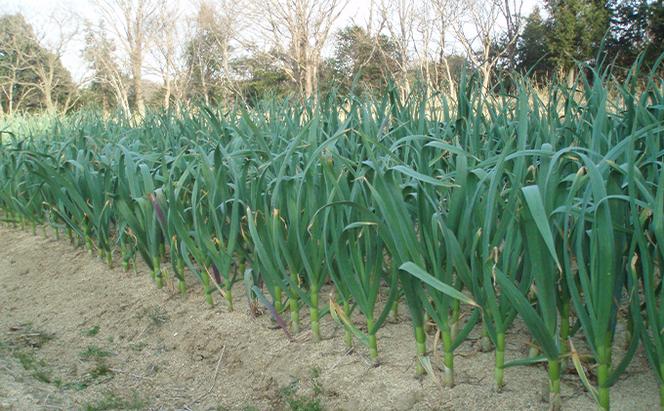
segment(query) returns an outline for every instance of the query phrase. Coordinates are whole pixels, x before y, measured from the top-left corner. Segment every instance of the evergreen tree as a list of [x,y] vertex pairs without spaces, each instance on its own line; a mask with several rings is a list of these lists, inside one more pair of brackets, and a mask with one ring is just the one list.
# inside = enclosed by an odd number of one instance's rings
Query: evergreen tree
[[550,60],[545,56],[548,49],[548,34],[549,30],[548,23],[544,21],[540,13],[540,9],[536,7],[527,18],[523,31],[517,44],[517,68],[522,72],[530,71],[538,77],[550,71]]
[[268,96],[273,97],[283,97],[296,90],[295,84],[289,78],[286,72],[276,64],[272,54],[258,52],[249,56],[237,58],[232,61],[232,67],[238,78],[238,87],[244,100],[250,103],[254,103]]
[[551,29],[548,38],[548,51],[556,68],[566,71],[573,67],[576,61],[592,61],[596,55],[599,47],[609,27],[609,12],[603,1],[597,0],[548,0],[547,5],[548,11],[551,18]]
[[647,31],[649,43],[646,48],[647,54],[647,61],[651,64],[655,62],[664,51],[664,0],[658,0],[651,3],[648,12],[648,18]]
[[336,46],[334,56],[329,62],[332,72],[331,81],[343,90],[350,90],[353,81],[357,78],[359,84],[367,90],[375,90],[384,87],[391,74],[398,71],[398,51],[395,43],[387,36],[380,34],[373,36],[360,26],[354,25],[342,29],[336,35]]
[[609,0],[607,6],[610,12],[610,36],[608,40],[607,48],[611,58],[617,65],[625,68],[629,68],[639,54],[647,48],[649,44],[649,40],[647,35],[648,27],[648,19],[650,7],[647,0]]

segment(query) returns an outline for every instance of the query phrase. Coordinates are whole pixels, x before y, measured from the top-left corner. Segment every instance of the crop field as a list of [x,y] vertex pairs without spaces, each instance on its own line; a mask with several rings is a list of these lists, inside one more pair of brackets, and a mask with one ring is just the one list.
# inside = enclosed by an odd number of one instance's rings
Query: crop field
[[[222,315],[263,318],[265,328],[285,342],[308,338],[304,351],[336,345],[376,371],[405,357],[404,385],[417,378],[453,398],[467,383],[465,348],[471,340],[490,360],[491,378],[479,380],[492,398],[520,395],[519,390],[539,392],[540,383],[510,388],[512,375],[528,372],[546,382],[544,401],[535,407],[557,409],[572,407],[579,395],[607,411],[611,407],[612,387],[628,377],[628,368],[649,365],[650,397],[664,402],[664,295],[661,288],[664,257],[664,92],[661,78],[615,80],[608,74],[590,71],[572,86],[550,84],[545,93],[523,79],[500,93],[483,95],[473,78],[462,77],[454,98],[414,91],[406,99],[393,89],[380,98],[331,96],[304,107],[297,101],[275,101],[220,111],[206,107],[182,112],[151,112],[140,122],[85,113],[54,119],[24,118],[3,125],[0,149],[0,214],[8,237],[20,239],[17,229],[67,242],[100,258],[109,268],[146,269],[159,293],[183,294],[168,301],[173,308],[196,292],[205,305],[224,308]],[[90,293],[122,287],[127,278],[97,270]],[[388,330],[399,317],[399,327],[409,327],[410,343],[394,350],[394,332]],[[291,409],[319,409],[320,403],[302,405],[289,396]],[[575,394],[561,392],[562,380],[579,388]],[[224,351],[208,370],[216,377]],[[89,349],[83,358],[105,356],[99,349]],[[522,353],[509,348],[512,341],[527,347]],[[150,311],[147,316],[159,324],[160,313]],[[58,278],[40,278],[45,286]],[[342,338],[331,339],[338,329]]]

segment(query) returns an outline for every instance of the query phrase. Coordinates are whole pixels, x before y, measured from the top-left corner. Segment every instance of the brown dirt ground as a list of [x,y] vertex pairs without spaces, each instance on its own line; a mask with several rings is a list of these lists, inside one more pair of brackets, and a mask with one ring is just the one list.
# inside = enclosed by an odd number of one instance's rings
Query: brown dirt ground
[[[252,318],[241,288],[236,289],[236,311],[229,313],[222,302],[209,309],[193,281],[186,298],[169,289],[156,290],[145,268],[125,273],[120,269],[110,269],[82,249],[74,249],[68,243],[4,227],[0,229],[0,410],[97,409],[117,409],[121,408],[214,410],[285,409],[317,400],[324,409],[365,410],[447,409],[472,410],[547,410],[541,394],[547,382],[544,366],[532,366],[506,369],[506,388],[499,394],[493,388],[493,354],[479,352],[476,337],[459,347],[456,358],[457,384],[454,388],[440,388],[432,377],[414,378],[414,342],[408,320],[387,324],[379,333],[380,367],[371,367],[364,346],[350,353],[344,348],[343,333],[328,316],[321,322],[325,339],[316,345],[305,331],[291,343],[272,325],[268,315]],[[615,410],[645,410],[658,408],[657,386],[642,352],[638,353],[627,372],[612,390],[612,404]],[[564,376],[562,390],[564,409],[594,409],[594,404],[574,375]],[[529,348],[525,331],[517,325],[508,338],[507,359],[523,357]],[[303,309],[303,326],[308,323]]]

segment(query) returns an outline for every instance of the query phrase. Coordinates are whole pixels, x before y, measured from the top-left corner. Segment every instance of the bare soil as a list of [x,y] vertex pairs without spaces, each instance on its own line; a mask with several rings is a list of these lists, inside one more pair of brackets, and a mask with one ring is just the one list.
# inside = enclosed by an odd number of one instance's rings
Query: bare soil
[[[253,319],[240,286],[235,291],[235,311],[229,313],[221,298],[214,308],[207,306],[193,279],[187,296],[180,296],[172,287],[156,290],[144,266],[126,273],[119,269],[111,269],[82,249],[73,248],[66,241],[0,227],[0,410],[102,409],[231,410],[305,409],[356,410],[456,409],[461,410],[547,410],[548,404],[543,401],[547,378],[544,366],[508,368],[505,373],[506,388],[497,393],[493,387],[493,354],[480,352],[476,335],[458,349],[455,363],[457,386],[443,389],[433,377],[415,378],[414,338],[407,318],[385,325],[378,337],[381,366],[371,366],[366,348],[359,346],[349,352],[343,343],[343,332],[328,316],[321,322],[324,340],[315,344],[306,330],[290,342],[265,314]],[[655,380],[641,350],[611,393],[614,410],[650,410],[659,407]],[[595,409],[594,403],[571,370],[562,380],[563,408],[576,410]],[[518,324],[507,338],[507,359],[522,358],[528,351],[528,335]],[[303,329],[309,324],[303,309]]]

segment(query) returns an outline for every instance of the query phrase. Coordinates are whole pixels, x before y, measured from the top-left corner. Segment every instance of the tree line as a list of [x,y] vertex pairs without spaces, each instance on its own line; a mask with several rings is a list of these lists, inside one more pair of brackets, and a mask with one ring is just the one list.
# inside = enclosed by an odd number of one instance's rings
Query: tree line
[[[616,73],[626,72],[638,58],[645,67],[653,67],[664,50],[664,0],[547,0],[524,16],[522,0],[371,0],[365,17],[339,29],[340,17],[349,6],[349,0],[200,0],[192,10],[173,0],[93,0],[95,20],[81,18],[74,13],[53,13],[48,30],[33,27],[21,14],[0,15],[0,114],[41,111],[58,114],[86,107],[142,115],[148,107],[178,108],[184,105],[252,103],[268,97],[294,96],[314,99],[333,90],[360,93],[379,93],[389,84],[395,84],[404,95],[421,86],[451,94],[462,70],[479,76],[482,89],[502,86],[503,73],[522,72],[544,83],[555,76],[573,76],[577,62],[611,64]],[[83,42],[80,51],[89,73],[76,82],[61,61],[69,46]]]

